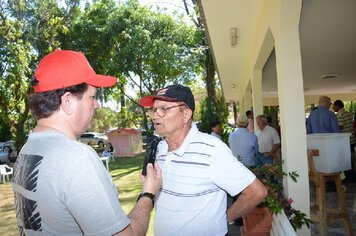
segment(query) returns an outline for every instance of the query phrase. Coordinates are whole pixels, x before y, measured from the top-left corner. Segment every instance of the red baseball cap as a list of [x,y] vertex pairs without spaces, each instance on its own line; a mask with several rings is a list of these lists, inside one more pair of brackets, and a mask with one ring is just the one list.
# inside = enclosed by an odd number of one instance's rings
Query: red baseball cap
[[90,65],[83,53],[69,50],[57,50],[45,56],[39,63],[34,75],[38,83],[34,87],[35,94],[36,93],[59,89],[85,83],[95,87],[110,87],[116,84],[117,80],[115,77],[96,74],[92,67]]

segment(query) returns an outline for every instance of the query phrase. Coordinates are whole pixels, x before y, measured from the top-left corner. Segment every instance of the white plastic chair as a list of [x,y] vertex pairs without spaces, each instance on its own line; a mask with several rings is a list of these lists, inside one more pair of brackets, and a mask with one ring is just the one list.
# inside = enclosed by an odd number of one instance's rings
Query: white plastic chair
[[3,183],[7,182],[5,180],[5,176],[7,180],[10,181],[10,180],[9,176],[12,175],[13,175],[13,168],[8,166],[9,165],[0,165],[0,173],[2,177]]
[[107,170],[109,171],[109,164],[108,166],[109,161],[109,157],[108,156],[106,157],[99,157],[101,161],[103,161],[105,164]]

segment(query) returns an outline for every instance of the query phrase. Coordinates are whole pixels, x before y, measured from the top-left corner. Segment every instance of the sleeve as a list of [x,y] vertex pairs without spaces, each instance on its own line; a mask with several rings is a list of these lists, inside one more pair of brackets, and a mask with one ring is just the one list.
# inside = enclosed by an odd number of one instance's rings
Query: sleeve
[[231,132],[228,138],[228,142],[230,149],[232,145],[232,134]]
[[335,114],[333,113],[331,113],[331,125],[333,133],[339,133],[340,131],[340,130],[337,118]]
[[256,179],[255,175],[242,164],[233,156],[231,152],[227,146],[222,144],[214,148],[212,155],[211,166],[211,177],[213,182],[219,187],[227,192],[232,196],[236,195],[242,191]]
[[258,140],[256,135],[253,135],[254,139],[253,143],[254,141],[253,145],[254,143],[254,154],[257,154],[258,152]]
[[66,198],[66,204],[69,210],[82,229],[84,235],[112,235],[122,230],[128,226],[130,222],[126,216],[118,201],[118,197],[117,190],[106,170],[97,156],[94,156],[89,153],[86,157],[81,156],[77,157],[72,166],[73,170],[71,175],[68,180]]
[[343,126],[344,124],[344,117],[342,115],[338,114],[337,115],[337,122],[339,126]]
[[313,133],[312,130],[312,126],[310,120],[310,114],[307,120],[307,134],[309,134]]
[[272,127],[272,133],[273,137],[272,135],[273,139],[273,145],[277,144],[281,142],[278,134],[276,130]]

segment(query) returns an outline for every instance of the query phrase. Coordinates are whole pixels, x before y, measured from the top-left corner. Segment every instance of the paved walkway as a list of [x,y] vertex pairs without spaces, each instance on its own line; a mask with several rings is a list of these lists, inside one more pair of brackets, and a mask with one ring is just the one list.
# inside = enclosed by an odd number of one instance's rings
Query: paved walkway
[[[345,194],[345,198],[352,227],[353,231],[353,235],[356,235],[356,183],[345,183],[344,185],[346,188]],[[339,219],[341,220],[336,220],[328,223],[327,231],[327,235],[334,236],[341,236],[345,235],[345,230],[343,220]],[[330,208],[334,208],[338,206],[338,202],[336,192],[326,192],[326,205]],[[316,223],[312,225],[312,235],[320,235],[319,229],[319,225],[320,224]],[[310,198],[311,203],[315,203],[315,195],[314,188],[311,188],[311,200]]]

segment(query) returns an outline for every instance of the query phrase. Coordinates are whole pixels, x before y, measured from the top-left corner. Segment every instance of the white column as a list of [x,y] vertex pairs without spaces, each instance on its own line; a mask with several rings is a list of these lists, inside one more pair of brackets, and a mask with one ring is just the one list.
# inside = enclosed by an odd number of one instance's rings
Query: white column
[[[285,172],[296,171],[299,176],[296,184],[290,178],[287,178],[284,185],[286,194],[294,200],[293,206],[310,216],[309,187],[306,139],[303,82],[300,50],[299,33],[299,20],[301,5],[301,1],[281,1],[281,16],[280,21],[275,31],[276,64],[278,85],[278,96],[280,111],[282,150],[282,157],[284,160],[284,164],[283,168]],[[298,231],[298,235],[310,235],[310,230],[305,227]]]
[[262,90],[262,71],[261,69],[257,69],[253,71],[251,82],[252,90],[252,101],[254,117],[254,122],[255,132],[257,128],[258,130],[258,126],[257,126],[255,117],[259,115],[263,114],[263,109]]
[[245,92],[245,111],[250,110],[251,110],[252,106],[252,99],[251,88],[250,90],[249,86]]

